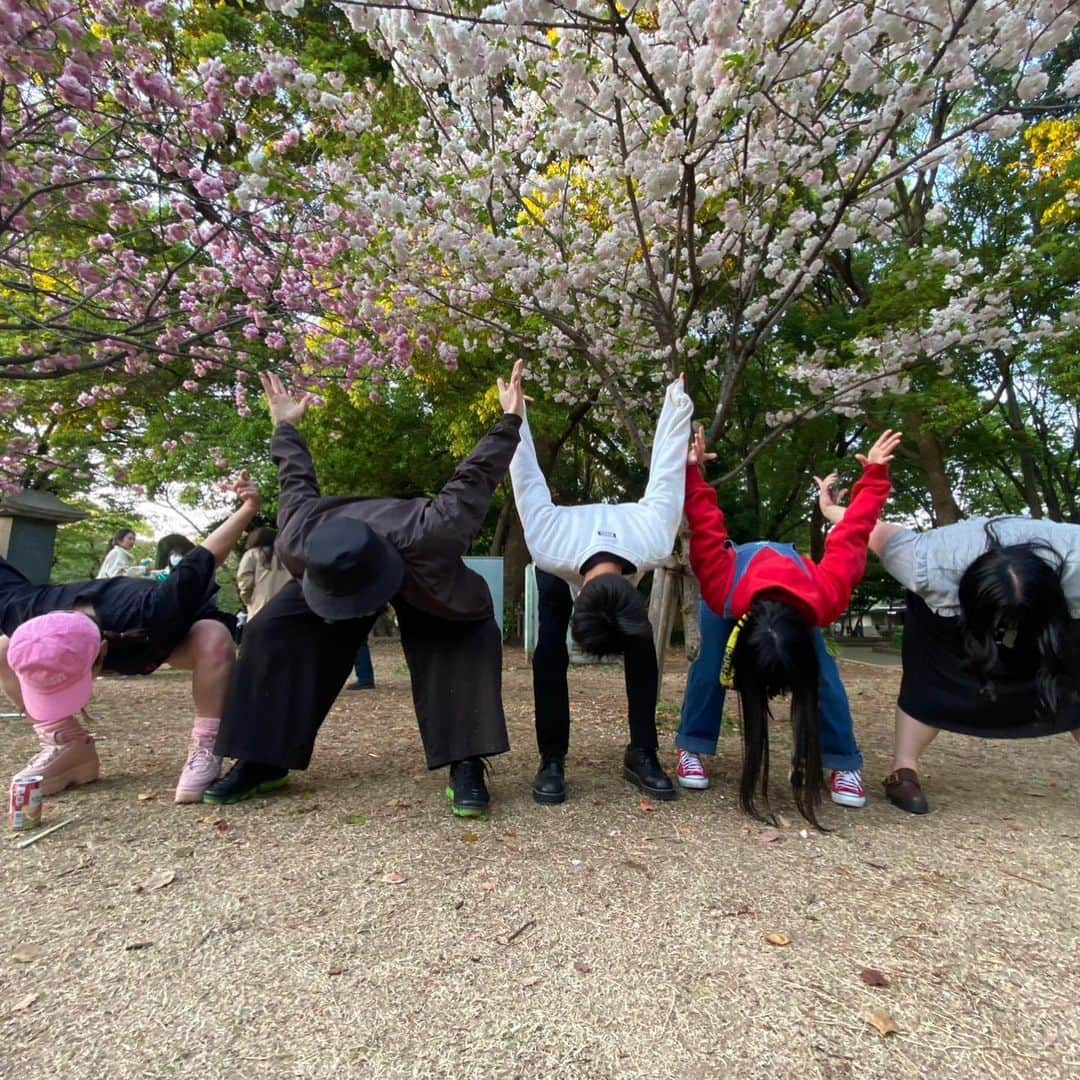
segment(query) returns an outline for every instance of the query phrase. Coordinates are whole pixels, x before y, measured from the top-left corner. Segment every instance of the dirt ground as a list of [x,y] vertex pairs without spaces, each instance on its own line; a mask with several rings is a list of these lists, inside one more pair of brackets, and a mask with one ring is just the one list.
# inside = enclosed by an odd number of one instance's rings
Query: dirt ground
[[[1077,931],[1080,750],[1069,737],[1009,744],[942,735],[924,760],[924,787],[935,811],[922,819],[901,814],[882,797],[898,671],[843,663],[867,763],[868,807],[862,811],[825,810],[828,835],[802,828],[775,766],[773,808],[785,816],[777,837],[739,812],[732,794],[741,759],[738,729],[728,724],[709,790],[650,808],[619,775],[625,706],[619,669],[572,669],[571,799],[561,807],[537,807],[528,790],[535,766],[530,674],[522,652],[507,653],[505,696],[514,752],[492,762],[493,813],[487,822],[456,821],[443,795],[445,774],[425,772],[400,650],[386,643],[374,650],[379,691],[342,694],[324,730],[310,772],[294,775],[286,792],[231,808],[171,805],[191,710],[186,675],[99,681],[93,708],[104,772],[102,782],[46,800],[46,821],[77,814],[75,823],[21,851],[5,839],[0,870],[0,1075],[7,1077],[571,1077],[1075,1077],[1080,1074],[1080,943]],[[662,754],[669,764],[685,672],[675,663],[663,683]],[[24,721],[5,719],[0,765],[10,776],[33,749]],[[899,1030],[885,1038],[866,1019],[880,1009]]]

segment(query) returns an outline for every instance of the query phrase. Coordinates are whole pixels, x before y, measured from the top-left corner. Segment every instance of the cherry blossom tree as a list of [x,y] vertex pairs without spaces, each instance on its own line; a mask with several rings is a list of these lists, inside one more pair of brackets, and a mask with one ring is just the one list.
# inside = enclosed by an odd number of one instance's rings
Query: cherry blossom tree
[[[358,319],[337,265],[348,244],[330,225],[334,214],[322,202],[335,167],[309,168],[323,129],[319,113],[338,110],[340,76],[304,72],[296,59],[264,48],[232,64],[185,49],[175,33],[178,11],[157,0],[133,4],[122,0],[4,0],[0,7],[0,72],[3,106],[0,133],[0,406],[12,422],[0,469],[15,484],[33,462],[41,473],[59,465],[44,449],[65,417],[89,418],[102,439],[119,426],[137,426],[170,396],[228,390],[240,415],[249,413],[246,377],[270,359],[315,388],[326,369],[348,373],[366,360],[355,344],[370,322]],[[195,435],[178,429],[161,447],[164,452]],[[42,420],[30,420],[31,397]]]
[[[244,415],[249,372],[270,362],[313,390],[335,383],[379,397],[383,387],[430,363],[452,369],[478,351],[528,355],[532,372],[559,401],[610,401],[630,449],[643,459],[655,386],[684,368],[717,433],[730,422],[751,358],[767,355],[780,321],[824,275],[837,275],[860,248],[925,242],[946,283],[941,298],[902,326],[873,328],[839,352],[809,343],[776,374],[802,389],[753,454],[805,417],[903,387],[906,372],[1010,335],[1008,288],[1026,269],[1022,250],[987,275],[931,236],[944,217],[938,179],[960,170],[980,144],[1015,134],[1027,112],[1080,90],[1080,64],[1051,85],[1047,67],[1074,30],[1078,14],[1069,0],[931,0],[910,4],[701,0],[620,5],[611,0],[512,0],[482,8],[452,0],[389,0],[337,4],[412,94],[410,108],[387,111],[374,84],[307,67],[283,49],[264,48],[243,64],[197,54],[180,63],[167,29],[182,10],[157,0],[0,0],[0,380],[0,407],[16,418],[3,467],[17,476],[35,450],[16,419],[26,384],[56,386],[53,416],[107,402],[110,423],[139,423],[124,407],[131,388],[152,384],[167,396],[229,390]],[[282,19],[300,15],[303,0],[267,0]]]
[[[960,168],[978,144],[1011,135],[1022,125],[1022,111],[1046,96],[1049,80],[1043,64],[1072,32],[1078,16],[1069,3],[930,2],[901,6],[839,1],[648,3],[510,1],[480,9],[451,1],[367,3],[341,5],[422,99],[426,111],[414,135],[389,138],[389,170],[356,176],[342,224],[360,238],[355,272],[369,279],[373,301],[439,314],[462,328],[465,346],[481,340],[528,352],[535,372],[566,399],[578,400],[599,384],[613,398],[639,455],[646,453],[637,411],[645,380],[660,381],[687,367],[714,392],[713,433],[727,425],[750,358],[766,347],[783,313],[862,244],[904,243],[942,222],[936,179]],[[990,279],[946,245],[931,260],[947,270],[944,300],[907,324],[863,336],[842,358],[810,346],[789,372],[806,388],[800,407],[774,417],[772,438],[805,416],[903,386],[903,372],[977,343],[989,348],[1011,331],[1007,290],[1024,272],[1023,252],[1005,260]],[[1073,94],[1080,84],[1080,65],[1071,66],[1058,94]]]

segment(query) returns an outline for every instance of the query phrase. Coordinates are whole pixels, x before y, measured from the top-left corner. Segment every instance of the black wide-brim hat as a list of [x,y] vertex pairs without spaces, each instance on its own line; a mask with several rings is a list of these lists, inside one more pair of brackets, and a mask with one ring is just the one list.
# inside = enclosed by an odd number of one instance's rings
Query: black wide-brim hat
[[302,582],[303,595],[310,609],[325,620],[340,621],[358,618],[378,610],[400,589],[404,575],[404,563],[398,551],[389,541],[362,522],[345,518],[334,518],[315,528],[308,539],[306,547],[306,566]]

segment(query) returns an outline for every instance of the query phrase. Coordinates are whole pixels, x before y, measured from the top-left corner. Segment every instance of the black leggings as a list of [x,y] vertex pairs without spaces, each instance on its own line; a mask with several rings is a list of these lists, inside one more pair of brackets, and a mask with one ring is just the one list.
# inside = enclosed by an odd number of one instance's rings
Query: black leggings
[[[567,677],[569,658],[566,638],[573,608],[569,586],[561,579],[538,569],[536,573],[538,597],[538,639],[532,660],[536,737],[541,756],[565,756],[569,746],[570,713]],[[655,716],[658,687],[658,667],[652,642],[643,640],[630,643],[624,654],[624,670],[629,713],[630,745],[644,749],[656,749],[658,745]]]

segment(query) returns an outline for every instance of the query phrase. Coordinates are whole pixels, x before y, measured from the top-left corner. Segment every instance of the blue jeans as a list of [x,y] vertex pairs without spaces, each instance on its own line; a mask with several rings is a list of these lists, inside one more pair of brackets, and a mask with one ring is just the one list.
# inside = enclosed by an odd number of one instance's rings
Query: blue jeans
[[356,682],[359,686],[372,688],[376,685],[370,649],[366,641],[359,648],[354,660],[354,667]]
[[[697,753],[715,754],[720,733],[726,689],[720,684],[720,672],[728,637],[736,620],[718,616],[702,601],[700,609],[701,645],[699,655],[690,667],[681,713],[681,722],[676,737],[676,747]],[[819,703],[821,715],[821,740],[822,764],[826,769],[846,771],[860,770],[864,763],[856,741],[850,707],[835,660],[828,654],[822,630],[814,628],[814,637],[820,665]]]

